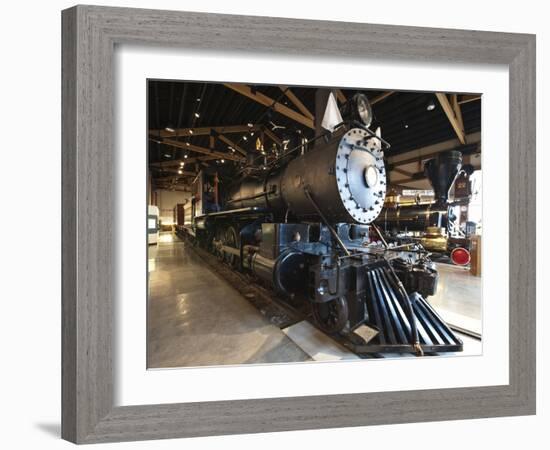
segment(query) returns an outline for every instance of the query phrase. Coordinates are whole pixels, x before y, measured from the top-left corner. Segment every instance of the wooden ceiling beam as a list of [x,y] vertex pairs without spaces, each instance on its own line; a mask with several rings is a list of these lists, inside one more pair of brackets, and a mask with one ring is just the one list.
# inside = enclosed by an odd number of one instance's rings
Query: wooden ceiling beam
[[[441,150],[443,151],[440,151],[429,153],[411,158],[399,161],[392,162],[390,163],[393,167],[392,166],[392,170],[396,170],[395,166],[399,166],[409,164],[415,162],[421,162],[434,157],[446,150]],[[471,154],[480,153],[479,147],[478,150]]]
[[303,125],[312,129],[315,129],[313,120],[274,100],[262,93],[258,92],[253,92],[251,87],[245,84],[237,83],[225,83],[224,85],[230,89],[263,105],[271,108],[275,111]]
[[373,105],[380,102],[384,100],[396,92],[394,91],[388,91],[370,99],[369,100],[370,104]]
[[339,101],[342,103],[348,102],[347,101],[347,99],[345,95],[341,89],[336,89],[337,99]]
[[466,139],[464,129],[462,128],[454,110],[446,94],[442,93],[436,93],[436,97],[437,97],[447,117],[459,140],[461,144],[466,144]]
[[474,101],[481,100],[481,95],[476,95],[478,94],[474,95],[461,95],[458,101],[458,104],[462,104]]
[[190,192],[191,185],[186,182],[179,182],[183,180],[177,180],[167,181],[161,180],[161,181],[153,183],[152,188],[154,189],[173,190],[185,192]]
[[[422,170],[421,172],[411,173],[406,173],[408,174],[403,173],[406,177],[407,178],[402,178],[395,180],[395,183],[399,183],[417,181],[422,180],[427,178],[424,172]],[[392,184],[391,182],[390,185]]]
[[247,152],[241,147],[237,144],[225,136],[221,134],[217,136],[219,140],[220,140],[243,155],[244,156],[246,156]]
[[159,168],[168,168],[172,167],[179,166],[182,161],[186,164],[194,164],[198,162],[203,162],[211,160],[218,159],[218,156],[205,155],[204,156],[181,158],[172,160],[153,163],[149,164],[150,167]]
[[247,125],[232,125],[230,126],[210,126],[202,127],[182,128],[174,129],[173,131],[152,129],[148,131],[152,136],[161,137],[181,137],[198,136],[209,135],[213,131],[219,134],[225,134],[240,133],[252,131],[259,131],[262,125],[254,125],[250,127]]
[[244,161],[244,158],[232,153],[224,153],[213,151],[208,148],[201,147],[196,145],[175,140],[171,139],[163,139],[162,143],[183,149],[211,156],[218,158],[236,161]]
[[[411,149],[399,154],[386,156],[386,161],[393,166],[400,166],[408,163],[421,161],[429,158],[443,151],[456,149],[460,150],[461,143],[456,137],[448,140],[422,147]],[[465,136],[469,146],[474,146],[478,147],[473,151],[470,149],[467,153],[481,153],[481,132],[474,132]]]
[[194,177],[198,174],[197,173],[189,171],[182,171],[181,175],[179,172],[174,172],[174,174],[170,175],[155,177],[152,178],[152,180],[156,180],[159,181],[177,178],[190,177]]
[[169,186],[165,186],[155,185],[154,188],[160,190],[166,190],[184,192],[191,192],[190,186],[189,188],[188,185],[181,185],[175,184],[177,185]]
[[[452,94],[451,97],[451,104],[452,108],[461,130],[464,132],[465,129],[464,126],[463,118],[460,106],[458,102],[458,98],[457,94]],[[465,139],[466,141],[466,136]]]
[[303,115],[309,118],[313,121],[314,121],[314,117],[313,115],[297,96],[286,86],[279,86],[280,89],[284,92],[287,97],[298,109]]
[[[397,168],[393,168],[392,170],[397,172],[405,176],[407,178],[401,178],[395,181],[395,183],[399,183],[406,182],[416,181],[426,179],[428,178],[424,171],[419,171],[415,173],[408,172]],[[476,170],[481,168],[480,160],[476,161],[471,157],[473,155],[465,155],[463,160],[463,164],[472,164]],[[393,185],[394,183],[390,183]]]
[[394,171],[402,175],[404,175],[408,177],[413,177],[414,174],[412,172],[406,171],[397,167],[394,167],[390,170],[393,171]]
[[262,129],[266,136],[274,142],[279,146],[282,146],[283,144],[281,139],[271,130],[267,127],[265,125]]

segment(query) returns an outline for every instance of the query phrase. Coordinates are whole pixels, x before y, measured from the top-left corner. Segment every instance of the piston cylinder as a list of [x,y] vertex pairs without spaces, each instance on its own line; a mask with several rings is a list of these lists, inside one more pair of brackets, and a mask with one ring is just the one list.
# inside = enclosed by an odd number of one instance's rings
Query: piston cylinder
[[258,252],[252,253],[244,265],[250,270],[259,278],[274,288],[277,293],[286,297],[292,297],[304,292],[304,281],[307,275],[306,264],[306,257],[302,253],[293,251],[287,251],[282,253],[275,259],[266,258]]

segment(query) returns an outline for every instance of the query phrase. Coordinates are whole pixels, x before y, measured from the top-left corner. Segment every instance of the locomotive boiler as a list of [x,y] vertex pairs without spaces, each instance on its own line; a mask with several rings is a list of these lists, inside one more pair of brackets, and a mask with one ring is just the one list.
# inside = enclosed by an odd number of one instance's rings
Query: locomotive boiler
[[[215,195],[221,205],[211,208],[206,204],[205,185],[212,187],[213,183],[199,177],[198,182],[203,183],[189,208],[192,225],[186,229],[196,242],[215,253],[220,259],[237,270],[249,273],[257,280],[273,289],[277,295],[293,305],[309,305],[314,324],[326,333],[350,336],[363,324],[374,330],[374,338],[360,343],[360,350],[366,353],[397,352],[431,352],[462,351],[462,343],[424,298],[436,292],[438,276],[434,265],[420,245],[389,246],[373,222],[382,210],[387,189],[384,159],[384,151],[389,145],[382,139],[380,129],[374,132],[368,128],[369,122],[344,121],[332,130],[317,137],[314,146],[297,146],[266,167],[249,167],[240,180]],[[356,105],[367,100],[355,99]]]

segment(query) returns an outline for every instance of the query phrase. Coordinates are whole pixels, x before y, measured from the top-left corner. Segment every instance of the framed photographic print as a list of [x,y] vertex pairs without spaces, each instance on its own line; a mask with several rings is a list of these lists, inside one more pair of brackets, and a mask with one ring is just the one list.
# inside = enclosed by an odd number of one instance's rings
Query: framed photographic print
[[167,438],[531,414],[535,412],[535,41],[532,35],[85,6],[63,10],[63,438],[78,443]]

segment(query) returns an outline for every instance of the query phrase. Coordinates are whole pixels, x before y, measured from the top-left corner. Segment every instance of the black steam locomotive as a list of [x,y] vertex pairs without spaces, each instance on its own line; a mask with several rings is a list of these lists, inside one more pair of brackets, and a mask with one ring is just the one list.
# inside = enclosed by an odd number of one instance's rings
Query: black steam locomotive
[[[359,343],[359,350],[366,353],[399,352],[429,352],[462,351],[462,343],[424,298],[435,293],[439,276],[427,254],[419,244],[389,246],[373,222],[382,210],[387,189],[383,149],[390,147],[382,138],[379,130],[371,132],[368,119],[362,123],[358,120],[343,121],[332,130],[318,135],[314,143],[300,144],[281,155],[273,164],[257,166],[249,165],[239,180],[231,185],[220,183],[216,172],[202,171],[196,180],[194,197],[186,206],[185,234],[235,269],[250,273],[259,281],[270,286],[277,294],[291,304],[310,304],[314,324],[326,333],[358,337],[353,332],[365,324],[374,330],[375,338]],[[353,103],[361,113],[365,110],[366,97],[356,96]]]

